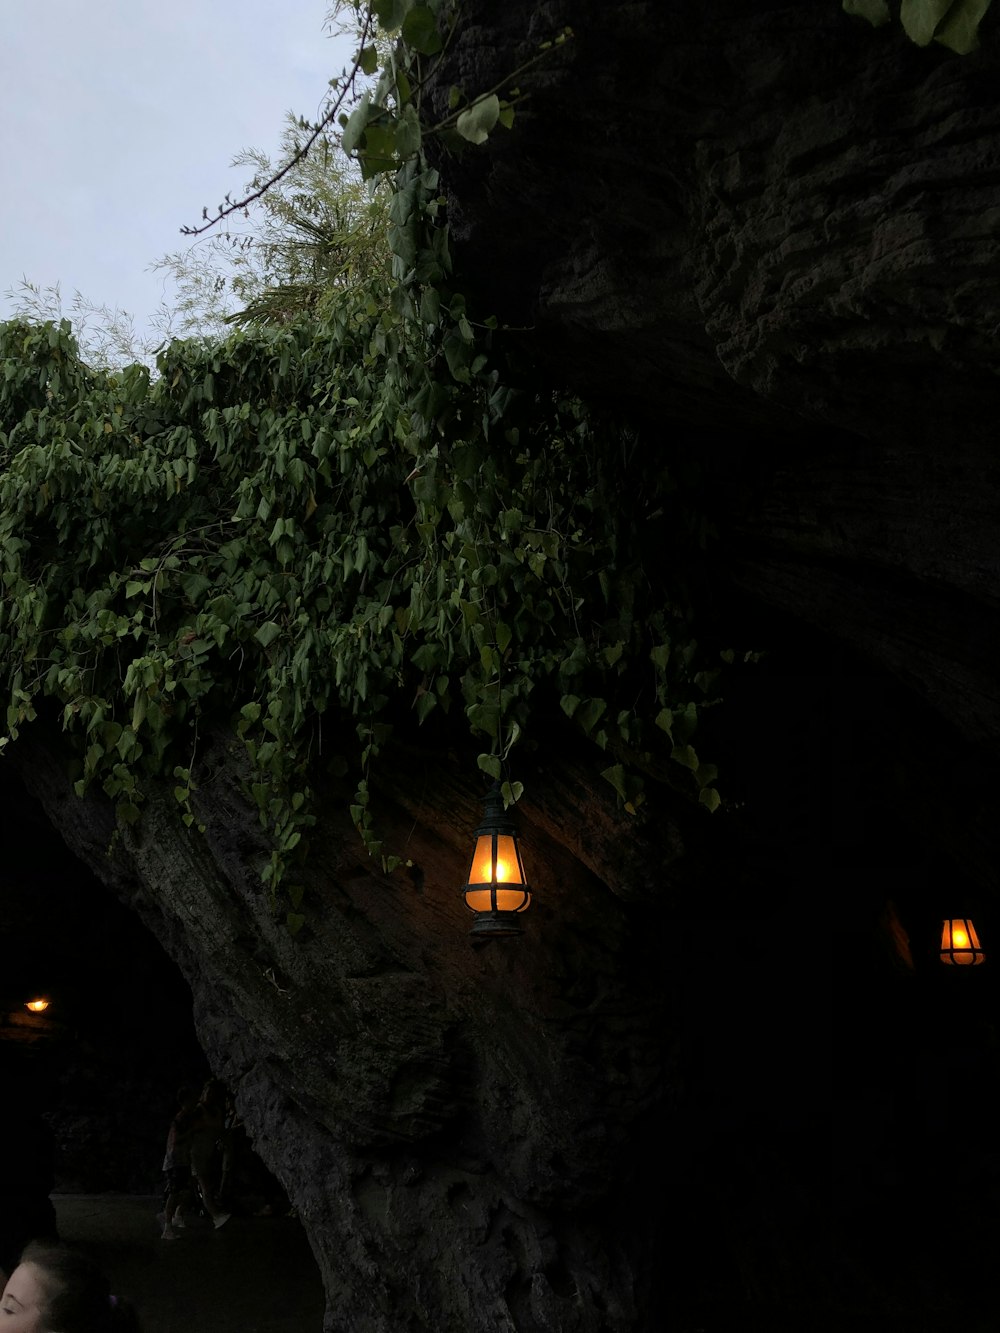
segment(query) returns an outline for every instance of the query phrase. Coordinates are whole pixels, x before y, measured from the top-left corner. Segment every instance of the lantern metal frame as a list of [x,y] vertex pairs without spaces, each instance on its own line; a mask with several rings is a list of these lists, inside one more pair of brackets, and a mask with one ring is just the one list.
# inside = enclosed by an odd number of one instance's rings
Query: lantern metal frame
[[[530,906],[532,891],[525,874],[520,849],[516,823],[505,810],[500,783],[496,781],[486,797],[483,819],[474,834],[477,850],[481,836],[491,837],[491,881],[472,881],[470,877],[478,859],[474,850],[469,879],[461,892],[467,908],[477,917],[468,933],[480,939],[519,935],[524,932],[518,917]],[[497,880],[498,841],[500,837],[510,837],[519,875],[519,882]],[[523,902],[516,909],[504,909],[497,906],[497,890],[523,893]],[[471,906],[468,896],[470,892],[481,893],[488,888],[490,893],[491,909],[484,912]]]
[[[985,962],[985,953],[982,947],[971,916],[966,915],[955,918],[943,918],[941,941],[939,953],[941,963],[950,966],[976,966]],[[963,931],[967,942],[963,945],[956,945],[955,940],[956,927]]]

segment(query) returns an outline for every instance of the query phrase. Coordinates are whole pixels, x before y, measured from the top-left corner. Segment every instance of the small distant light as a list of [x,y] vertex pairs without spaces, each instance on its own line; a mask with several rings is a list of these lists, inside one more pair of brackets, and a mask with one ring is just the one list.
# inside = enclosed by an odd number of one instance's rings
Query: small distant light
[[49,1006],[49,1001],[44,998],[37,998],[30,1001],[26,1002],[25,1006],[30,1012],[40,1013],[45,1011]]

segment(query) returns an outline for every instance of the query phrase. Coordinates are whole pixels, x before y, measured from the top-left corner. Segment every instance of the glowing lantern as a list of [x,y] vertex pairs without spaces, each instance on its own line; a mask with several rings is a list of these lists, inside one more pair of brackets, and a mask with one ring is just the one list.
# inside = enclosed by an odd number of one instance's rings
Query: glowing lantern
[[940,956],[942,962],[951,965],[976,965],[983,962],[985,955],[981,948],[978,936],[970,918],[943,920]]
[[39,1013],[43,1012],[48,1008],[50,1003],[47,999],[39,997],[25,1003],[25,1007],[32,1012]]
[[476,829],[477,841],[467,884],[463,890],[466,903],[476,918],[469,933],[478,936],[518,935],[523,932],[517,918],[530,904],[531,892],[525,876],[514,821],[505,813],[499,782],[487,796],[482,824]]

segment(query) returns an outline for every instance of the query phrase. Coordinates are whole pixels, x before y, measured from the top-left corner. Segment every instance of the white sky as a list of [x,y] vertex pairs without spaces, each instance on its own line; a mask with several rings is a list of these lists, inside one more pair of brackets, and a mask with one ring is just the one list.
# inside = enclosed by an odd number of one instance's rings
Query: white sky
[[179,227],[200,222],[203,205],[213,215],[228,190],[236,198],[250,171],[229,166],[238,151],[254,146],[276,157],[287,111],[314,119],[332,78],[340,74],[354,51],[349,38],[330,38],[324,26],[329,0],[0,0],[0,320],[12,312],[4,293],[24,277],[43,287],[59,282],[66,311],[77,289],[90,301],[129,311],[140,330],[165,297],[163,275],[146,271],[153,261],[186,245]]

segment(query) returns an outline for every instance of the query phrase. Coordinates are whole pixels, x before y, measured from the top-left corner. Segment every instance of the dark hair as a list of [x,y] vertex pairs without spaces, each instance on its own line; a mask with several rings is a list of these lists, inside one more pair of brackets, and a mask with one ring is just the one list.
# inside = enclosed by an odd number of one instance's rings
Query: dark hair
[[125,1299],[112,1295],[108,1278],[87,1256],[69,1246],[35,1241],[28,1244],[21,1256],[21,1263],[31,1263],[39,1270],[44,1301],[42,1316],[46,1328],[63,1333],[141,1333],[135,1308]]
[[225,1110],[226,1096],[226,1088],[222,1080],[213,1077],[205,1082],[200,1099],[202,1105],[212,1110],[221,1112]]
[[175,1100],[177,1108],[182,1110],[187,1104],[198,1101],[200,1094],[200,1089],[196,1084],[189,1082],[185,1082],[178,1087]]

